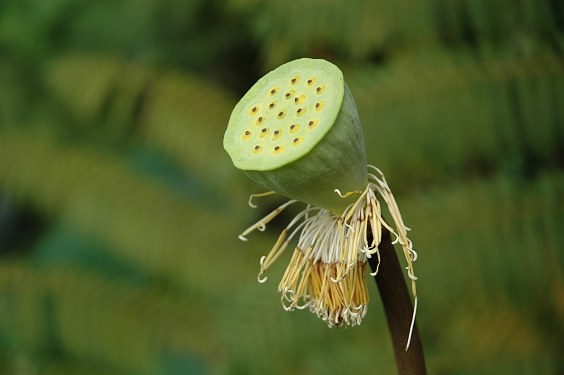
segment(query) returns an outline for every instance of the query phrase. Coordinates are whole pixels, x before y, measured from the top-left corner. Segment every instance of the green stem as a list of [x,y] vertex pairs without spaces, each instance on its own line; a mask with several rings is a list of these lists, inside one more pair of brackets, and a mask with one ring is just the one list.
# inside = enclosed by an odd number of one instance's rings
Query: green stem
[[[413,309],[410,296],[405,282],[403,270],[398,260],[395,249],[392,243],[391,234],[387,229],[383,228],[382,239],[379,246],[380,256],[380,265],[378,273],[374,278],[378,288],[385,311],[390,332],[398,371],[398,375],[426,375],[426,370],[422,345],[416,324],[414,325],[410,345],[407,351],[406,346],[411,325]],[[374,272],[378,261],[377,257],[373,256],[369,260],[370,267]]]

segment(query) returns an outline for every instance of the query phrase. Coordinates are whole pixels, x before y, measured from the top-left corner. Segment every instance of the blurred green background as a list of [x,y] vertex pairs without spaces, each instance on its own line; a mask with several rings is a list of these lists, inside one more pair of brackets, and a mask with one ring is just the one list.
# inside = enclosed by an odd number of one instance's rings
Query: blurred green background
[[365,132],[369,162],[382,168],[398,201],[420,257],[416,263],[420,301],[418,319],[430,374],[564,374],[564,2],[557,0],[407,0],[403,1],[337,0],[298,2],[249,0],[212,1],[202,0],[1,0],[0,11],[0,374],[394,374],[395,366],[386,323],[375,286],[369,281],[372,300],[363,326],[352,329],[329,329],[310,312],[287,313],[281,308],[276,288],[290,254],[272,267],[268,284],[256,283],[259,256],[266,254],[292,213],[283,215],[245,244],[236,235],[284,199],[266,197],[255,211],[247,207],[248,194],[263,191],[233,167],[222,147],[222,137],[233,105],[260,76],[288,60],[304,56],[325,58],[340,66],[356,99]]

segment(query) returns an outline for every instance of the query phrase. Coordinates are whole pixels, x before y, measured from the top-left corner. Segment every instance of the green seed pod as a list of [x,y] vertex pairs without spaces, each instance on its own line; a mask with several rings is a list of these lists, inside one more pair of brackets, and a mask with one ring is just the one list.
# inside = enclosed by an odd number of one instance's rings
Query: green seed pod
[[223,143],[235,166],[243,171],[252,179],[269,189],[291,198],[317,206],[339,214],[350,204],[354,202],[354,197],[342,198],[336,193],[335,188],[343,193],[364,190],[367,185],[367,164],[363,134],[355,103],[339,68],[325,60],[303,58],[286,63],[264,76],[246,93],[233,110],[224,138]]

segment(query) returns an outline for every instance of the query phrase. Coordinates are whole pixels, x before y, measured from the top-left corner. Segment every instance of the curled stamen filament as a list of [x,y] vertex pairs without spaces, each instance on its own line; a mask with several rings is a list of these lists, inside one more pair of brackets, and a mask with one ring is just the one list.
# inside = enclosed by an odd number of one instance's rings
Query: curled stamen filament
[[262,197],[272,195],[276,193],[274,191],[270,191],[268,192],[252,194],[251,194],[248,201],[248,205],[252,208],[257,208],[258,206],[252,203],[253,198],[258,197]]
[[297,200],[290,200],[283,204],[254,224],[246,230],[240,235],[239,234],[239,239],[246,241],[246,235],[257,229],[260,231],[264,231],[266,225],[273,219],[277,216],[286,208],[293,203],[297,202]]
[[377,275],[379,271],[380,263],[381,260],[379,251],[376,247],[376,252],[378,260],[377,264],[376,269],[374,272],[370,272],[370,275],[374,277],[375,276]]

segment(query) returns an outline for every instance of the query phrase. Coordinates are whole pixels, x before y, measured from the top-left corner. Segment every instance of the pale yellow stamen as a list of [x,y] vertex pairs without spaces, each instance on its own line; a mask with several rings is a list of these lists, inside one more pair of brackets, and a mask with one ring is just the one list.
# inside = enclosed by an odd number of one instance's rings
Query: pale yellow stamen
[[[358,199],[339,216],[326,210],[309,206],[298,214],[282,232],[270,252],[260,260],[259,282],[264,282],[268,279],[263,275],[285,250],[294,236],[299,233],[298,243],[294,250],[291,260],[278,286],[283,306],[287,311],[308,308],[330,326],[360,325],[367,310],[368,296],[364,274],[367,260],[376,254],[378,261],[375,271],[369,274],[376,276],[380,265],[380,254],[378,249],[382,236],[382,228],[386,228],[395,238],[394,242],[401,245],[407,264],[407,272],[412,284],[412,291],[414,298],[414,310],[406,350],[409,346],[416,314],[417,300],[413,262],[418,258],[407,235],[409,229],[404,224],[396,202],[381,171],[375,167],[369,166],[379,175],[368,173],[369,183],[364,191],[355,191],[342,194],[337,188],[335,191],[342,199],[358,193]],[[297,201],[291,200],[282,205],[249,228],[239,236],[242,240],[246,240],[245,236],[254,230],[263,230],[268,223],[288,206]],[[381,196],[385,201],[393,220],[395,229],[383,220],[380,203],[376,195]],[[269,192],[252,196],[248,203],[254,208],[251,198],[273,194]]]

